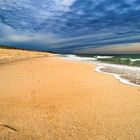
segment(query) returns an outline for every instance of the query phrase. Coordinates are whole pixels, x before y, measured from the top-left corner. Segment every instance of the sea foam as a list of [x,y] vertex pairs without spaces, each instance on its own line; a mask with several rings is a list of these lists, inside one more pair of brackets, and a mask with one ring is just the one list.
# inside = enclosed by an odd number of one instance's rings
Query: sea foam
[[69,60],[78,61],[83,61],[91,64],[95,64],[96,66],[96,67],[95,71],[98,72],[106,74],[110,74],[112,75],[121,82],[127,84],[134,86],[136,86],[140,87],[140,67],[127,66],[123,65],[113,64],[103,63],[98,61],[98,58],[109,58],[113,56],[103,56],[87,57],[82,57],[75,55],[64,55],[65,58]]

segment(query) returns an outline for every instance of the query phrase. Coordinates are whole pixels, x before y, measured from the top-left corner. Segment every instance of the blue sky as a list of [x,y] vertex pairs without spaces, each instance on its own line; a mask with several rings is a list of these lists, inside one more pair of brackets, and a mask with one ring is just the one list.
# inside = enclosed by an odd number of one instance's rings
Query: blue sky
[[72,53],[80,51],[84,52],[84,48],[86,50],[93,48],[99,48],[103,47],[105,49],[106,46],[111,45],[122,44],[140,42],[140,0],[76,0],[41,0],[43,1],[35,0],[0,0],[0,44],[11,45],[19,47],[46,50],[50,50],[60,52],[65,52]]

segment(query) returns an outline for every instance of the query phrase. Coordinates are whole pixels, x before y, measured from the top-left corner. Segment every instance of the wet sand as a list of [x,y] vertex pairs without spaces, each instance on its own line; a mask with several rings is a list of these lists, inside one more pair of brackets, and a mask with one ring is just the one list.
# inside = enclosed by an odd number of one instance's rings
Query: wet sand
[[140,88],[138,87],[131,86],[121,83],[112,76],[96,72],[95,71],[95,66],[81,62],[74,62],[66,60],[60,57],[55,57],[51,56],[49,57],[37,58],[8,63],[0,66],[0,139],[3,140],[129,140],[140,140]]
[[102,68],[101,69],[102,72],[106,72],[112,74],[120,75],[120,78],[122,78],[122,81],[124,79],[133,84],[137,86],[140,86],[140,69],[138,70],[133,70],[132,68],[132,71],[130,67],[130,69],[126,69],[122,68],[124,67],[122,64],[121,68],[117,68],[112,66],[111,68],[111,66],[107,66]]

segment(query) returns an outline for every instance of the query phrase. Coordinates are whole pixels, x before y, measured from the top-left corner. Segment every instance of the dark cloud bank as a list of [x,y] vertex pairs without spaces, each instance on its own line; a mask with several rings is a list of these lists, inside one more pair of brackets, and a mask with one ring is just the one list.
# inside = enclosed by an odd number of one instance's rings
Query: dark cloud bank
[[140,0],[76,0],[45,0],[41,1],[35,0],[0,0],[0,44],[13,45],[19,47],[29,48],[41,50],[50,50],[64,53],[65,52],[69,53],[80,52],[86,50],[86,54],[88,49],[95,50],[90,48],[99,48],[103,47],[103,51],[107,47],[111,45],[122,44],[126,44],[140,42]]

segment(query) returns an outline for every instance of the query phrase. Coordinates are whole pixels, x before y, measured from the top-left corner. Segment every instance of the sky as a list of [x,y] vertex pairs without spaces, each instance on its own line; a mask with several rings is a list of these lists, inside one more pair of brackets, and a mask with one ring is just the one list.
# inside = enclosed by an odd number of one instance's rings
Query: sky
[[[97,49],[99,50],[98,53],[102,53],[106,52],[111,45],[110,53],[115,53],[117,49],[117,54],[125,52],[130,53],[140,53],[140,48],[137,44],[137,49],[132,45],[140,42],[140,0],[39,0],[0,0],[0,44],[14,46],[22,48],[53,51],[61,53],[97,53]],[[121,47],[118,50],[118,45]],[[128,44],[128,47],[125,46]]]

